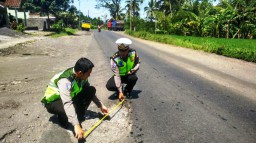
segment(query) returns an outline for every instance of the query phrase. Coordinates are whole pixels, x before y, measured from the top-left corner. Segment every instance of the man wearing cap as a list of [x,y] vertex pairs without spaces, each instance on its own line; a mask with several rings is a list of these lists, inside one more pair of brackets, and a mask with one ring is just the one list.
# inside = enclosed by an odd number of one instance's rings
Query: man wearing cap
[[[120,38],[116,41],[117,47],[118,45],[118,50],[110,59],[111,68],[114,73],[114,74],[108,81],[106,85],[107,89],[110,91],[117,91],[118,93],[118,97],[120,100],[124,99],[125,94],[128,98],[130,95],[130,93],[135,85],[138,79],[136,73],[139,69],[140,63],[139,57],[137,53],[133,48],[132,50],[129,46],[133,43],[130,39],[126,38]],[[126,83],[127,84],[124,89],[124,92],[122,88],[122,83]]]

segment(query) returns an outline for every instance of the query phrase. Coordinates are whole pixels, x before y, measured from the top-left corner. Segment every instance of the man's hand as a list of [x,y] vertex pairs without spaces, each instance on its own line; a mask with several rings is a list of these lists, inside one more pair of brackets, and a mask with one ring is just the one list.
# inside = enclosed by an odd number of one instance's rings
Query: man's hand
[[103,105],[102,104],[101,110],[104,115],[108,114],[108,109]]
[[133,70],[128,71],[128,73],[126,74],[130,75],[134,73],[136,71],[132,69]]
[[120,91],[118,98],[120,99],[118,100],[122,100],[126,98],[125,97],[123,93],[121,92]]
[[78,124],[74,126],[75,136],[78,140],[84,138],[84,132],[79,124]]

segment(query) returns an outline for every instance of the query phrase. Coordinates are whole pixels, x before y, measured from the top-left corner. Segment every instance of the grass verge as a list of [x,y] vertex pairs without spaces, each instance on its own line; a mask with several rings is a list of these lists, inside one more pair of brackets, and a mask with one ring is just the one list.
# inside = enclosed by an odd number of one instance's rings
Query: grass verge
[[53,38],[57,38],[63,36],[71,35],[75,35],[75,34],[78,30],[77,29],[65,28],[64,31],[54,33],[48,36],[51,36]]
[[153,34],[146,32],[141,31],[137,32],[131,31],[124,31],[128,34],[132,36],[152,41],[173,45],[199,50],[229,57],[234,58],[240,59],[251,62],[255,62],[256,64],[256,40],[244,39],[231,39],[217,38],[203,37],[183,36],[171,35],[157,34]]

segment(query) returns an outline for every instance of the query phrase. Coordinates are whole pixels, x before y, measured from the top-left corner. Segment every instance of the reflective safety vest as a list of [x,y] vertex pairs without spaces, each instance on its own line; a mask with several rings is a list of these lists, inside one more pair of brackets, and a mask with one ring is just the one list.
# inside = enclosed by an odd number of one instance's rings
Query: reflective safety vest
[[117,65],[119,69],[119,72],[120,76],[124,76],[127,75],[127,74],[134,66],[135,57],[136,53],[135,55],[136,51],[134,50],[130,50],[128,54],[127,62],[124,62],[121,57],[120,57],[118,53],[114,54],[112,58],[113,58],[114,61]]
[[60,99],[60,95],[59,90],[57,84],[58,81],[63,78],[67,78],[71,83],[71,87],[66,87],[69,88],[70,88],[71,94],[70,95],[72,98],[76,96],[79,92],[81,92],[83,87],[87,81],[81,80],[79,80],[75,79],[74,69],[72,68],[70,68],[62,72],[57,74],[53,77],[48,85],[43,98],[41,100],[42,103],[50,103],[58,99]]

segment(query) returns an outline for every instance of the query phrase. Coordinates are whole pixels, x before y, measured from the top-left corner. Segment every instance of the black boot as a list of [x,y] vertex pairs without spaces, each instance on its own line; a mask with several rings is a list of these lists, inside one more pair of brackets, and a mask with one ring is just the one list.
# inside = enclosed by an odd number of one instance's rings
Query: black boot
[[124,95],[128,98],[131,99],[132,97],[130,93],[131,93],[131,92],[125,89],[124,91]]
[[69,124],[68,119],[66,116],[62,115],[57,115],[58,117],[58,121],[60,126],[66,129],[67,129]]

